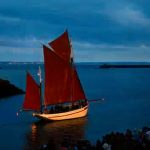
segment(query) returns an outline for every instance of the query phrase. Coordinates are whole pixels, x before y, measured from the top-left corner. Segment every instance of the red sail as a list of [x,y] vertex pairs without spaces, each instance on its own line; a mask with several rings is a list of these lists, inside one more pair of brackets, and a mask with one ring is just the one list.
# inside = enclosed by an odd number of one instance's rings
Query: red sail
[[75,102],[81,100],[85,100],[86,98],[84,91],[79,78],[77,72],[76,68],[74,66],[74,70],[73,75],[74,73],[73,78],[73,102]]
[[31,75],[27,72],[27,76],[26,91],[24,103],[22,109],[33,110],[40,110],[40,96],[39,87],[38,85],[34,80]]
[[70,55],[71,51],[70,48],[70,44],[67,29],[63,34],[53,41],[49,43],[49,44],[58,55],[59,55],[69,62],[70,60]]
[[45,104],[43,105],[51,105],[63,103],[71,102],[71,70],[70,63],[68,62],[63,58],[58,55],[53,51],[44,45],[43,46],[44,55],[45,67]]

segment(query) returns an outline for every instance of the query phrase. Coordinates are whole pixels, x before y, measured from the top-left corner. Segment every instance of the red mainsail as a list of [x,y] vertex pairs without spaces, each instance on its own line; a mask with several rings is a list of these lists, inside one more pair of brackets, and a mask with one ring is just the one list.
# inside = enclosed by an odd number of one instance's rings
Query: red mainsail
[[65,59],[61,57],[53,51],[44,45],[43,46],[44,55],[45,69],[45,104],[43,105],[51,105],[63,103],[71,102],[71,70],[70,63],[65,60]]
[[64,58],[65,60],[69,62],[70,60],[70,55],[71,51],[70,48],[70,44],[67,29],[63,34],[56,39],[49,43],[49,44],[57,54]]
[[73,77],[73,102],[75,102],[81,100],[85,100],[86,98],[83,88],[78,75],[77,72],[76,68],[74,66]]
[[24,103],[22,109],[31,110],[40,110],[40,93],[38,84],[35,82],[31,75],[27,72],[27,76],[26,91]]

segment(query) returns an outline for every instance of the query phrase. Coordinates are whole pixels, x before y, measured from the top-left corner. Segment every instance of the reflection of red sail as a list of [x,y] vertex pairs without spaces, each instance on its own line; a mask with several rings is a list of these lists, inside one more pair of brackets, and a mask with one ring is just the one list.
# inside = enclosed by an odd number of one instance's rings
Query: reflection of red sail
[[43,46],[44,53],[45,71],[45,104],[43,105],[50,105],[63,103],[70,102],[71,100],[71,70],[70,63],[58,55],[53,51],[44,45]]
[[24,103],[22,109],[36,110],[40,110],[40,96],[39,87],[30,74],[27,72],[27,80],[26,91]]
[[67,29],[63,34],[53,41],[49,43],[49,44],[58,55],[59,55],[69,62],[70,60],[70,51],[71,53],[70,48],[70,44],[68,36],[68,34]]
[[86,97],[82,86],[79,78],[77,72],[76,68],[74,66],[74,71],[73,75],[74,73],[73,78],[73,101],[76,102],[77,101],[86,99]]

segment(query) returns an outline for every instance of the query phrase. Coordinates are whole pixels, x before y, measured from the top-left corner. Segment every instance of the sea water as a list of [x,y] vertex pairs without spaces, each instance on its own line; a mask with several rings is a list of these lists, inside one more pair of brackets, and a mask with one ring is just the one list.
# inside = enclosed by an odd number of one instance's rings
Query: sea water
[[[81,139],[87,139],[94,143],[104,135],[112,131],[116,131],[125,133],[128,128],[132,130],[135,128],[140,129],[144,126],[150,127],[150,68],[122,69],[95,69],[102,63],[77,63],[76,66],[80,80],[83,86],[87,98],[88,100],[105,98],[105,101],[91,102],[89,108],[88,114],[86,117],[78,119],[54,122],[46,123],[39,122],[38,119],[33,117],[31,112],[22,112],[18,117],[16,114],[22,106],[24,99],[24,95],[19,95],[1,99],[0,102],[0,149],[3,150],[16,149],[14,150],[27,149],[34,149],[42,144],[46,144],[52,138],[56,143],[60,143],[64,139],[76,140]],[[29,72],[38,83],[39,79],[37,75],[39,64],[10,64],[0,64],[3,69],[0,72],[0,77],[4,79],[6,75],[9,81],[16,86],[24,90],[26,89],[26,70],[30,71]],[[44,66],[45,65],[41,64],[42,72],[42,77],[44,80]],[[42,87],[44,87],[44,83],[43,81]]]

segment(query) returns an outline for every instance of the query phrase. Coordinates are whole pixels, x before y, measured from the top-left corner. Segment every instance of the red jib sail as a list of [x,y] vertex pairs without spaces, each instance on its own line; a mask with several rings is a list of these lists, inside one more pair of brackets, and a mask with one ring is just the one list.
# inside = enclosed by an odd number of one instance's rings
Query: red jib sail
[[63,34],[53,41],[49,43],[49,44],[57,54],[64,58],[65,60],[69,62],[70,60],[70,55],[71,51],[70,48],[70,44],[67,29]]
[[76,68],[74,66],[73,77],[73,102],[75,102],[81,100],[85,100],[86,98],[83,88],[78,75],[77,72]]
[[26,91],[24,103],[22,109],[33,110],[40,110],[40,93],[38,84],[35,82],[31,75],[27,72],[27,76]]
[[53,51],[44,45],[43,46],[44,55],[45,69],[45,104],[43,105],[51,105],[63,103],[70,102],[71,100],[71,70],[70,63],[68,62],[63,58],[58,55]]

